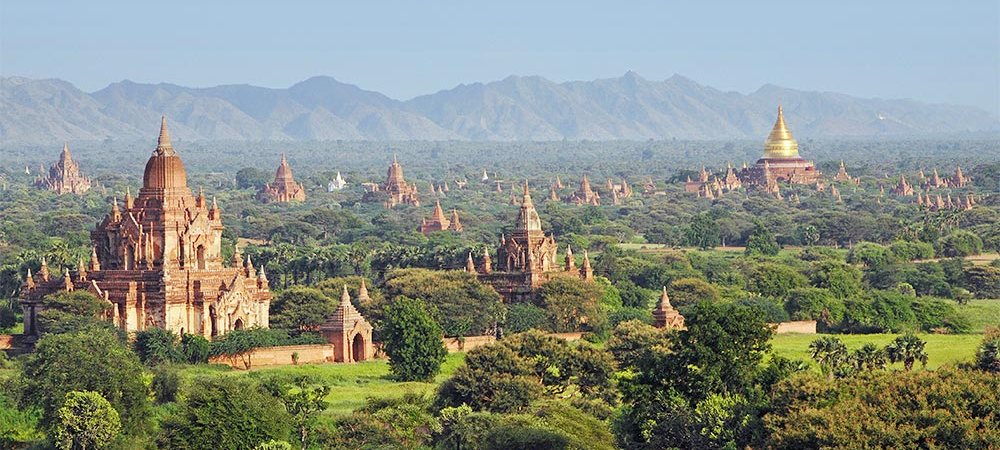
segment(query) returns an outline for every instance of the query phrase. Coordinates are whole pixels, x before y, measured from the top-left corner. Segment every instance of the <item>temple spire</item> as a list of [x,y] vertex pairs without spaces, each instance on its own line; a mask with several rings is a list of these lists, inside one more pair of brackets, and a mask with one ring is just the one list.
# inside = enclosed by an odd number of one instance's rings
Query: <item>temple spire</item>
[[165,156],[171,156],[176,154],[172,146],[167,125],[167,120],[165,116],[161,116],[161,125],[156,152],[157,154]]
[[360,283],[359,292],[359,300],[366,301],[370,299],[370,295],[367,287],[365,278],[362,278]]
[[779,104],[777,118],[772,130],[767,139],[765,145],[764,158],[793,158],[798,156],[798,145],[788,128],[785,121],[783,113],[783,108]]
[[470,251],[467,258],[466,265],[466,272],[471,273],[476,273],[476,271],[471,251]]
[[341,298],[341,305],[344,306],[351,306],[350,299],[351,301],[350,296],[346,283],[343,286],[343,288]]

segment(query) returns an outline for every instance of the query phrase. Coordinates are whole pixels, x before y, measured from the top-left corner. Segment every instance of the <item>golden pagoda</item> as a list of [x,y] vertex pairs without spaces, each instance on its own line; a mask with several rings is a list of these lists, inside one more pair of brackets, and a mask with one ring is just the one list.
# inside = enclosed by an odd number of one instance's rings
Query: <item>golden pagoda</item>
[[786,124],[782,108],[779,104],[776,121],[765,143],[763,156],[752,167],[742,170],[740,176],[746,184],[757,186],[768,186],[776,182],[784,182],[794,184],[813,184],[817,182],[820,175],[812,162],[800,157],[798,144]]

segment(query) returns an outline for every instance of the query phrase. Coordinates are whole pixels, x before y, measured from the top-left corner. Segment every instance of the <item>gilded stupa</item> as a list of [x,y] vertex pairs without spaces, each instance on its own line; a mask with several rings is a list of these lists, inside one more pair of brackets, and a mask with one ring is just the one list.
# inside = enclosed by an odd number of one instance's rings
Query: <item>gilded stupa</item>
[[[759,186],[767,186],[769,177],[773,181],[797,184],[812,184],[818,182],[819,174],[812,161],[808,161],[800,156],[798,144],[786,124],[783,112],[783,108],[779,106],[776,120],[772,130],[765,141],[763,157],[758,160],[753,167],[743,170],[742,176],[748,184]],[[765,165],[769,167],[765,172]]]

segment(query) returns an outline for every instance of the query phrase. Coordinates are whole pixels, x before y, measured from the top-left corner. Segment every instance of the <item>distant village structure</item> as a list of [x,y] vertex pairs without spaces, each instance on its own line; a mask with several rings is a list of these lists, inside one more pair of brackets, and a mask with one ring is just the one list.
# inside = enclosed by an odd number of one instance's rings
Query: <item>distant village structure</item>
[[272,183],[264,185],[258,194],[258,199],[263,202],[268,203],[278,203],[305,200],[305,190],[302,184],[298,183],[294,180],[291,168],[288,164],[284,153],[282,152],[279,165],[276,171],[275,178]]
[[424,218],[421,224],[418,228],[418,231],[426,235],[438,231],[452,231],[458,233],[463,231],[463,227],[460,221],[457,210],[452,210],[451,219],[446,218],[439,201],[435,203],[434,210],[430,219]]
[[232,330],[254,327],[268,327],[270,302],[272,297],[263,267],[258,271],[247,256],[245,262],[237,249],[228,268],[223,263],[221,248],[223,226],[220,210],[214,199],[210,205],[202,192],[196,198],[188,187],[184,165],[171,144],[166,121],[163,117],[157,146],[146,165],[141,188],[136,199],[127,192],[122,209],[115,198],[110,211],[91,234],[93,248],[89,263],[80,262],[75,273],[52,274],[43,260],[37,279],[28,271],[22,291],[21,304],[24,311],[24,334],[37,335],[41,300],[45,295],[61,291],[87,290],[111,305],[108,319],[120,330],[131,332],[160,327],[179,333],[190,333],[210,337],[222,335]]
[[[91,187],[91,180],[83,176],[78,165],[73,159],[67,144],[65,144],[58,161],[49,168],[48,176],[41,176],[34,182],[37,187],[55,192],[60,195],[65,194],[81,195],[87,192]],[[26,166],[26,174],[31,174]]]
[[588,281],[593,281],[593,272],[588,255],[585,250],[582,266],[577,268],[572,251],[568,246],[563,263],[557,261],[557,245],[553,236],[544,232],[541,225],[541,220],[534,206],[527,183],[525,182],[519,211],[513,231],[509,237],[501,234],[496,251],[498,265],[494,268],[489,250],[484,253],[481,265],[477,268],[470,253],[467,263],[467,271],[478,274],[479,279],[483,282],[491,285],[507,303],[532,300],[537,288],[554,277],[564,276],[575,277]]
[[373,183],[365,183],[366,192],[363,201],[375,201],[385,195],[383,203],[386,208],[392,208],[398,205],[403,204],[418,207],[420,206],[420,200],[416,185],[407,183],[403,175],[403,171],[402,167],[394,156],[387,173],[387,178],[385,183],[381,185]]

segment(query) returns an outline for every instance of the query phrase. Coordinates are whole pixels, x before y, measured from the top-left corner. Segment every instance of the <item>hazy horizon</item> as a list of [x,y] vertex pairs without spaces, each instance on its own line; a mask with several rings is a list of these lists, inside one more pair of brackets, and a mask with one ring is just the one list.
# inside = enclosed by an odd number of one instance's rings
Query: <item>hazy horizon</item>
[[281,89],[313,76],[328,76],[402,101],[469,83],[497,81],[512,75],[543,77],[558,82],[619,77],[629,69],[650,80],[664,80],[675,73],[723,91],[749,93],[768,83],[799,90],[837,92],[857,96],[974,106],[1000,116],[1000,11],[996,2],[866,3],[856,2],[821,5],[775,2],[747,4],[671,5],[650,2],[619,4],[584,2],[473,4],[381,2],[377,4],[347,4],[273,5],[248,1],[240,6],[178,2],[164,5],[112,1],[100,4],[5,2],[0,3],[0,72],[5,76],[63,79],[90,93],[125,78],[140,83],[171,83],[195,88],[237,83]]

